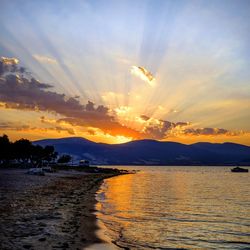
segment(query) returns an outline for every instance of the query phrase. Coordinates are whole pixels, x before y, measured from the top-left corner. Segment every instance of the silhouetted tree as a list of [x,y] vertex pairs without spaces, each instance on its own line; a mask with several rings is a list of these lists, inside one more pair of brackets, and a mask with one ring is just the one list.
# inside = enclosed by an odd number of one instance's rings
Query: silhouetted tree
[[43,147],[39,145],[36,145],[32,147],[31,155],[30,159],[33,165],[37,166],[41,164],[42,163],[43,153],[43,149],[44,151]]
[[44,157],[43,159],[49,163],[49,162],[54,161],[57,157],[58,153],[56,152],[55,151],[54,146],[45,146],[45,148],[43,150]]
[[11,159],[11,142],[9,140],[8,136],[4,134],[4,135],[0,137],[0,162],[3,162],[8,160]]
[[61,156],[60,157],[57,162],[60,163],[67,163],[71,161],[72,157],[69,155],[65,154]]
[[29,162],[36,166],[40,165],[44,162],[50,163],[51,161],[55,161],[58,155],[53,146],[47,146],[43,147],[39,145],[33,145],[30,141],[26,139],[22,139],[18,140],[13,143],[9,141],[9,139],[7,135],[2,135],[4,136],[0,136],[0,163],[5,163],[9,161],[10,160],[15,160],[20,163],[27,163]]
[[15,157],[15,159],[22,163],[24,163],[28,162],[31,158],[32,150],[34,146],[32,144],[29,140],[25,139],[21,139],[19,140],[14,142],[13,145]]

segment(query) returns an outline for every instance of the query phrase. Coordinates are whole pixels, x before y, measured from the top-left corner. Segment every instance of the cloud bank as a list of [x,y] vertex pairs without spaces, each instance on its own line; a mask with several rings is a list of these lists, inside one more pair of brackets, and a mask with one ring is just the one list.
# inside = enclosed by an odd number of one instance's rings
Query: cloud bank
[[[15,69],[4,66],[2,75],[5,75],[0,78],[0,102],[5,103],[5,107],[14,109],[31,110],[53,112],[64,116],[63,120],[73,125],[96,127],[112,135],[132,135],[136,138],[140,137],[140,133],[117,122],[114,117],[109,114],[109,109],[102,105],[96,106],[93,102],[89,101],[86,105],[81,104],[77,97],[68,97],[64,94],[57,93],[49,90],[54,86],[45,83],[41,83],[33,78],[23,77],[18,74],[21,68],[17,67]],[[2,61],[2,65],[6,65],[5,61]]]
[[217,136],[221,135],[232,136],[236,136],[245,132],[240,131],[238,132],[234,132],[221,128],[193,128],[191,123],[187,122],[176,122],[176,123],[164,120],[159,120],[145,115],[141,115],[140,117],[144,123],[144,127],[143,131],[146,138],[151,138],[159,140],[165,139],[169,137],[176,137],[185,135],[196,136],[202,136],[200,135],[209,136]]
[[[166,120],[156,119],[143,114],[139,117],[143,126],[140,131],[122,124],[118,121],[115,114],[124,113],[128,111],[124,106],[118,110],[111,110],[107,107],[103,105],[97,105],[89,100],[85,105],[81,103],[78,97],[71,97],[52,91],[53,85],[40,82],[29,75],[25,68],[17,66],[19,59],[2,57],[0,63],[0,97],[1,107],[13,109],[51,112],[62,116],[57,123],[65,122],[74,126],[98,128],[103,131],[104,134],[108,134],[114,136],[124,136],[135,139],[139,139],[148,138],[162,140],[171,136],[188,135],[210,135],[214,136],[221,135],[228,135],[232,136],[237,134],[222,128],[192,128],[189,122],[171,122]],[[52,129],[56,131],[66,131],[70,134],[75,134],[74,130],[72,130],[55,125]],[[150,81],[154,79],[152,75],[151,78],[146,71],[139,67],[136,68]],[[0,128],[5,129],[13,127],[7,124],[1,124]],[[32,127],[22,127],[16,126],[16,130],[25,129],[32,129]]]

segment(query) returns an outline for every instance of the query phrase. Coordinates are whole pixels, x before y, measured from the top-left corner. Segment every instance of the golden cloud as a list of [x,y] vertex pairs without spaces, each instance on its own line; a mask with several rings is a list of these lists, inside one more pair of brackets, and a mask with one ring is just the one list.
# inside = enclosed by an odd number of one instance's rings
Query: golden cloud
[[1,57],[1,62],[6,65],[13,65],[18,64],[19,60],[17,58],[13,58]]
[[130,71],[131,73],[132,74],[138,77],[142,80],[146,82],[152,87],[154,87],[156,83],[155,80],[155,79],[151,72],[150,72],[146,69],[144,67],[136,66],[132,66]]
[[132,107],[126,106],[121,106],[119,107],[118,107],[114,109],[117,115],[124,115],[129,113],[132,109]]

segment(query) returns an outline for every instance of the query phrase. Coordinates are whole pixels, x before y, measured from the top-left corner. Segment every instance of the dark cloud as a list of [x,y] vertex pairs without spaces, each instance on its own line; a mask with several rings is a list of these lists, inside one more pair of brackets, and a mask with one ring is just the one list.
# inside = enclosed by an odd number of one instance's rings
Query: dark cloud
[[57,93],[50,90],[53,86],[49,84],[41,83],[33,78],[25,77],[15,73],[20,71],[18,66],[15,72],[9,72],[4,74],[0,79],[0,102],[5,103],[5,107],[14,109],[31,110],[53,112],[64,116],[63,120],[73,125],[95,127],[104,131],[104,133],[108,133],[112,135],[126,135],[135,138],[140,138],[140,133],[117,122],[113,116],[109,114],[109,109],[102,105],[96,106],[93,102],[89,101],[86,105],[81,104],[77,97],[68,97],[64,94]]
[[140,118],[145,121],[147,121],[151,118],[145,115],[141,115]]
[[147,137],[151,137],[151,138],[160,140],[172,135],[172,132],[177,135],[179,134],[190,135],[197,135],[195,136],[201,135],[205,135],[209,136],[209,135],[213,136],[222,135],[229,135],[231,136],[239,134],[237,132],[233,132],[222,128],[191,128],[189,127],[190,123],[186,122],[179,122],[175,123],[167,121],[161,120],[159,120],[159,123],[155,124],[150,124],[146,126],[145,130],[144,130]]
[[10,108],[35,110],[56,112],[67,117],[72,117],[86,119],[104,119],[111,120],[114,118],[108,115],[108,109],[102,106],[95,107],[93,103],[91,102],[83,106],[77,99],[72,97],[68,98],[64,94],[60,94],[47,90],[53,86],[47,84],[41,83],[34,79],[33,78],[30,80],[26,78],[22,78],[16,75],[10,74],[0,80],[0,101],[6,103],[6,107]]
[[195,135],[224,135],[222,134],[229,135],[233,135],[233,133],[225,129],[219,128],[195,128],[197,129],[193,128],[188,128],[184,130],[184,134]]
[[[146,135],[149,136],[154,139],[163,139],[167,137],[168,132],[169,132],[173,129],[179,126],[179,127],[183,127],[188,125],[190,123],[184,122],[180,122],[174,123],[169,121],[163,120],[159,120],[158,123],[153,123],[146,126],[145,130],[144,130]],[[147,120],[149,120],[148,118]]]

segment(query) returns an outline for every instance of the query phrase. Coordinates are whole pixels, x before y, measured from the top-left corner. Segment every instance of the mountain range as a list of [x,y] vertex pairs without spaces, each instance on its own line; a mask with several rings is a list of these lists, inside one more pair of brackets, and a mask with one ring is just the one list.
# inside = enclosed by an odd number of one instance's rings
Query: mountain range
[[98,143],[79,137],[68,137],[70,138],[52,139],[46,139],[33,142],[33,144],[44,146],[47,145],[53,145],[59,154],[68,154],[72,155],[74,160],[78,161],[82,159],[90,160],[92,164],[103,165],[237,165],[250,165],[250,147],[244,145],[232,143],[213,143],[201,142],[189,145],[173,142],[167,142],[152,140],[139,140],[121,144],[112,144]]

